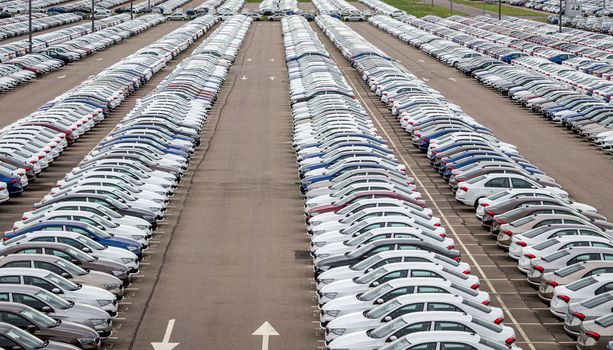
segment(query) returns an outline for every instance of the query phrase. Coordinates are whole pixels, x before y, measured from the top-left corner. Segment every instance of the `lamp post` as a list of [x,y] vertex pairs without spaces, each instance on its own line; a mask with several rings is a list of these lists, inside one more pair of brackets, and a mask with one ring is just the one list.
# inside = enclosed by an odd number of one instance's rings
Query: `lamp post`
[[559,33],[562,33],[562,14],[563,8],[562,10],[563,3],[562,5],[562,0],[560,0],[559,5]]
[[29,43],[29,52],[31,55],[33,51],[32,44],[32,0],[29,0],[28,3],[28,7],[29,11],[28,16],[28,22],[29,29],[28,33]]
[[502,8],[501,3],[502,5],[502,0],[498,0],[498,19],[501,20],[501,12],[502,12],[501,10]]
[[93,33],[95,30],[95,24],[94,11],[95,3],[94,5],[94,0],[92,0],[91,3],[91,32]]
[[132,21],[133,17],[133,0],[130,0],[130,18]]
[[453,12],[453,0],[450,0],[450,13]]

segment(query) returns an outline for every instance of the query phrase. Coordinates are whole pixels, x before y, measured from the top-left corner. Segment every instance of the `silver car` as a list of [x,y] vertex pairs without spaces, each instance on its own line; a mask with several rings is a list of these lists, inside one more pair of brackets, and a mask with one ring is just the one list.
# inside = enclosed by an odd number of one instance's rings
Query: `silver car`
[[565,331],[573,336],[577,336],[580,332],[582,323],[588,321],[595,319],[613,312],[613,291],[604,293],[580,302],[571,303],[569,306],[564,326]]
[[609,313],[609,314],[592,321],[587,321],[582,324],[581,330],[577,342],[577,349],[582,350],[604,350],[608,345],[610,350],[610,345],[613,340],[613,313]]

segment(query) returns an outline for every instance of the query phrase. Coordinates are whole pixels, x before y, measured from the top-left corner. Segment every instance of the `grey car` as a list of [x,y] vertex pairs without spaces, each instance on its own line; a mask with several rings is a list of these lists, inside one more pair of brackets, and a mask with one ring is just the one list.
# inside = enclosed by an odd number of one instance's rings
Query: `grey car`
[[107,312],[97,307],[68,301],[39,287],[28,285],[22,285],[0,284],[0,301],[8,301],[25,304],[53,318],[77,323],[88,326],[97,331],[101,338],[105,338],[111,336],[112,332],[112,319]]
[[77,350],[80,348],[63,343],[52,341],[47,342],[40,339],[29,333],[9,324],[0,322],[0,348],[9,349],[23,349],[28,350],[33,349],[58,350]]
[[613,312],[594,320],[582,323],[581,331],[578,337],[577,344],[577,349],[582,350],[604,350],[613,340]]
[[124,294],[123,282],[118,278],[107,273],[96,271],[86,270],[61,257],[45,254],[11,254],[7,256],[0,257],[0,268],[9,267],[24,267],[39,268],[51,271],[68,279],[76,283],[90,285],[102,288],[116,295],[120,301]]
[[91,269],[97,271],[108,273],[122,280],[124,285],[128,285],[130,281],[129,269],[123,265],[110,260],[94,257],[69,245],[61,243],[39,242],[31,242],[19,243],[11,246],[5,247],[0,250],[0,256],[4,256],[12,254],[47,254],[63,258],[85,269]]
[[563,267],[583,261],[592,261],[613,260],[613,249],[609,248],[591,247],[571,247],[556,252],[540,258],[532,259],[530,269],[527,275],[527,282],[535,286],[540,286],[543,274],[549,272],[554,271]]
[[593,297],[583,301],[572,303],[568,306],[568,310],[564,325],[564,330],[572,336],[577,336],[580,332],[582,323],[599,318],[600,317],[608,314],[613,313],[613,292],[607,292]]
[[595,261],[582,261],[559,269],[552,272],[545,273],[541,280],[541,284],[539,288],[539,297],[547,302],[551,300],[555,287],[567,284],[588,276],[606,273],[613,273],[613,261],[606,261],[599,260]]

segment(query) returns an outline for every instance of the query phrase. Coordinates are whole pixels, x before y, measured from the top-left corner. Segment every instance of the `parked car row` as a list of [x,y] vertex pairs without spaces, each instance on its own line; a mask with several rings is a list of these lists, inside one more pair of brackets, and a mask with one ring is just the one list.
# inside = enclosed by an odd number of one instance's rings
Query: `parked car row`
[[[569,16],[563,16],[562,21],[563,26],[600,33],[609,34],[613,34],[613,19],[609,17],[589,16],[585,17],[581,16],[567,17]],[[548,23],[553,24],[559,24],[559,16],[555,15],[548,17]]]
[[[157,220],[164,216],[163,210],[178,184],[196,147],[209,110],[214,102],[251,22],[247,17],[237,16],[222,25],[169,74],[153,92],[141,99],[116,128],[40,202],[7,232],[0,253],[0,315],[5,324],[0,324],[0,346],[12,349],[17,346],[27,349],[37,348],[23,345],[27,341],[50,341],[44,349],[100,349],[100,339],[111,336],[111,325],[117,314],[117,301],[123,297],[124,286],[129,285],[131,275],[138,272],[140,259]],[[178,30],[192,38],[188,42],[164,40],[153,46],[176,47],[188,46],[217,21],[217,17],[204,16]],[[10,337],[16,331],[20,337]],[[72,346],[61,345],[58,341]]]
[[348,2],[344,0],[316,0],[311,1],[320,14],[324,14],[339,18],[352,15],[362,15],[362,12],[353,5]]
[[145,47],[42,106],[35,112],[0,130],[0,159],[2,167],[1,178],[3,187],[0,200],[6,201],[9,195],[17,195],[61,154],[64,148],[76,140],[102,120],[111,110],[120,105],[127,96],[144,84],[170,60],[184,50],[207,29],[215,23],[215,17],[208,16],[197,20],[170,33],[152,44]]
[[66,64],[83,58],[96,52],[101,51],[120,42],[125,39],[139,34],[144,31],[165,21],[163,17],[156,15],[147,15],[115,26],[69,40],[63,43],[46,48],[38,53],[28,54],[10,60],[0,65],[0,92],[6,92],[26,83],[37,77],[59,69]]
[[243,0],[227,0],[221,5],[217,8],[217,11],[223,20],[230,19],[235,15],[239,13],[243,6],[245,1]]
[[[581,16],[575,16],[579,18],[583,16],[597,15],[598,16],[609,16],[611,13],[611,9],[608,3],[597,0],[580,0],[573,3],[574,4],[580,6],[580,10]],[[515,6],[519,6],[554,13],[559,13],[560,7],[559,1],[553,0],[510,0],[508,4]],[[563,14],[566,9],[565,5],[563,5]]]
[[[28,11],[29,5],[28,1],[20,0],[11,0],[0,3],[0,11],[12,13],[17,14],[27,13]],[[66,0],[32,0],[31,5],[33,9],[39,10],[66,2]]]
[[216,9],[225,1],[222,0],[207,0],[202,3],[194,8],[194,11],[196,15],[202,15],[211,13],[215,13]]
[[[80,15],[68,13],[69,14],[60,14],[51,16],[35,13],[37,14],[33,14],[32,27],[32,31],[35,32],[55,27],[72,23],[79,22],[82,18]],[[29,32],[27,15],[18,15],[20,16],[2,19],[2,24],[0,24],[0,40],[2,40],[13,37],[27,34]],[[5,21],[17,18],[19,21]]]
[[144,0],[144,1],[137,3],[133,4],[133,11],[136,13],[145,13],[149,12],[155,7],[163,3],[168,0]]
[[259,5],[259,14],[268,16],[278,12],[286,14],[295,14],[298,10],[298,0],[263,0]]
[[[483,349],[516,349],[513,329],[501,325],[503,318],[501,309],[490,307],[488,294],[479,290],[479,279],[471,274],[468,264],[460,262],[460,255],[437,218],[432,216],[412,181],[376,129],[341,72],[306,21],[297,15],[282,20],[294,126],[294,143],[301,176],[301,188],[306,195],[305,214],[311,239],[318,298],[328,349],[406,349],[440,344],[441,348],[454,344]],[[316,21],[344,53],[356,57],[380,57],[382,66],[395,65],[378,50],[371,50],[359,41],[364,39],[346,36],[346,27],[336,26],[339,21],[329,16],[317,16]]]
[[[394,35],[433,56],[475,78],[484,84],[508,96],[556,123],[564,126],[593,141],[595,145],[607,152],[613,150],[613,130],[610,116],[613,110],[610,104],[613,89],[610,81],[577,71],[568,66],[574,62],[570,60],[568,65],[559,65],[542,58],[530,56],[518,56],[523,54],[513,50],[495,46],[481,39],[468,39],[465,34],[457,33],[437,24],[417,19],[407,19],[405,24],[390,18],[371,18],[372,23],[387,31],[394,27]],[[601,85],[594,80],[605,82]],[[444,35],[447,40],[438,35]],[[457,42],[463,42],[465,47]]]
[[407,13],[381,0],[357,0],[361,3],[364,4],[374,10],[377,14],[386,15],[396,18],[406,15]]
[[[549,301],[552,314],[565,320],[565,330],[571,335],[578,336],[578,349],[601,349],[613,339],[613,322],[610,318],[613,305],[613,225],[592,206],[574,201],[555,181],[521,156],[515,146],[498,140],[489,130],[403,68],[386,62],[386,58],[374,46],[367,51],[352,50],[348,45],[351,39],[344,38],[335,42],[345,48],[344,53],[379,97],[411,137],[413,144],[425,153],[430,163],[449,185],[459,202],[476,209],[476,215],[501,248],[509,250],[509,255],[518,261],[518,269],[527,274],[527,281],[538,288],[542,300]],[[400,22],[386,16],[374,16],[370,22],[404,40],[424,40],[423,46],[432,45],[433,34],[421,31],[405,32]],[[451,60],[461,50],[438,54],[442,59]],[[364,44],[364,39],[352,33],[343,35],[356,37],[354,45]],[[344,28],[338,32],[345,33],[351,31]]]

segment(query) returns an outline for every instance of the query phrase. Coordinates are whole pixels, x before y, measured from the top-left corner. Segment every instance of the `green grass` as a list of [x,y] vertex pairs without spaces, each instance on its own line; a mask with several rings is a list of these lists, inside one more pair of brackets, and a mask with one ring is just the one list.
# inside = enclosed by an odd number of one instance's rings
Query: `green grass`
[[[501,8],[502,15],[515,16],[534,16],[547,17],[542,13],[541,13],[518,7],[515,7],[503,4]],[[480,9],[483,9],[483,1],[463,0],[453,0],[454,2]],[[485,10],[491,12],[498,13],[498,3],[485,3]]]
[[422,17],[428,15],[436,15],[442,17],[447,17],[453,15],[457,15],[466,16],[467,14],[457,11],[449,11],[449,8],[437,5],[432,6],[430,0],[426,0],[426,2],[413,0],[385,0],[385,2],[400,9],[405,11],[410,14],[414,15],[418,17]]

